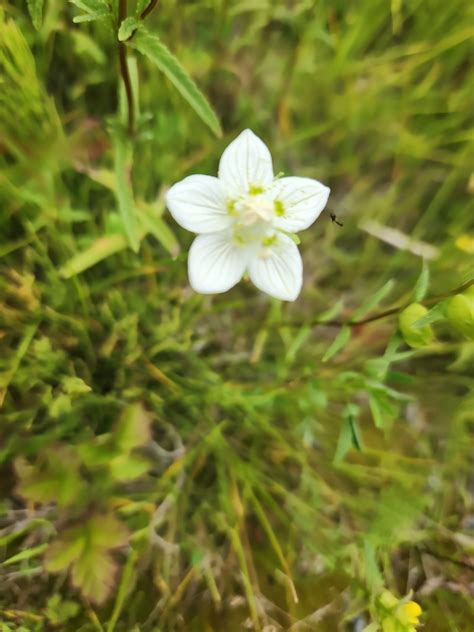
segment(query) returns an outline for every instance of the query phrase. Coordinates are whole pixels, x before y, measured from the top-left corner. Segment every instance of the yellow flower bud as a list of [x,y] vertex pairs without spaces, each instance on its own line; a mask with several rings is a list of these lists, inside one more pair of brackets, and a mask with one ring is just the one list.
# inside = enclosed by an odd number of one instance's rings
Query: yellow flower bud
[[429,324],[421,327],[414,327],[414,324],[424,316],[429,311],[422,305],[417,303],[413,303],[403,310],[399,316],[399,328],[406,343],[413,348],[419,348],[429,345],[434,339],[434,335],[431,327]]

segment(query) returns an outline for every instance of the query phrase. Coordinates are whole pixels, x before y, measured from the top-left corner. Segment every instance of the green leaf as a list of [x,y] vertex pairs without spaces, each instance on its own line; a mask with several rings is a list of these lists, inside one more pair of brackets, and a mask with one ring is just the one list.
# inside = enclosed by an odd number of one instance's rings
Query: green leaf
[[44,563],[47,571],[52,572],[62,572],[71,566],[71,579],[74,586],[79,589],[84,597],[98,604],[103,603],[112,592],[115,582],[117,571],[117,565],[110,553],[112,549],[125,545],[128,540],[129,534],[124,525],[111,514],[97,514],[80,524],[65,530],[57,542],[53,543],[47,550]]
[[110,12],[108,4],[105,0],[68,0],[85,13],[83,15],[75,16],[72,22],[77,23],[88,22],[103,19],[110,17]]
[[362,438],[357,419],[359,412],[359,407],[353,404],[349,404],[346,408],[343,422],[339,436],[335,454],[333,462],[336,464],[341,463],[352,447],[359,451],[362,451]]
[[90,386],[85,383],[82,379],[76,376],[66,376],[62,381],[62,385],[65,392],[69,395],[75,395],[87,393],[92,390]]
[[343,423],[340,432],[336,449],[335,455],[333,461],[336,465],[342,462],[344,458],[350,450],[353,444],[352,439],[352,433],[349,421],[347,418]]
[[118,33],[118,39],[122,42],[128,40],[133,34],[139,26],[140,22],[136,18],[132,17],[127,17],[120,25]]
[[369,405],[375,426],[381,430],[390,426],[394,420],[398,412],[398,406],[390,400],[389,396],[385,393],[380,391],[374,391],[369,394]]
[[151,437],[150,420],[149,416],[140,404],[134,404],[125,409],[118,422],[115,430],[114,437],[117,446],[121,452],[128,453],[135,448],[144,444],[149,441]]
[[65,570],[80,557],[86,544],[85,535],[82,528],[75,527],[67,529],[61,536],[60,539],[49,546],[44,559],[44,566],[47,571],[53,573],[61,572]]
[[37,31],[41,28],[43,16],[43,10],[44,0],[27,0],[28,9],[34,26]]
[[343,326],[334,340],[322,358],[322,362],[326,362],[330,359],[337,353],[346,345],[349,340],[351,336],[351,331],[349,326]]
[[127,248],[128,244],[127,238],[121,234],[116,234],[99,238],[90,246],[82,252],[74,256],[70,259],[60,268],[59,272],[62,277],[67,279],[81,273],[105,259]]
[[372,592],[383,585],[383,579],[379,569],[376,557],[376,551],[373,543],[366,539],[364,541],[364,568],[368,586]]
[[135,11],[136,18],[137,17],[139,17],[143,12],[149,4],[150,0],[137,0]]
[[180,247],[176,237],[171,229],[165,221],[156,214],[153,218],[150,213],[144,211],[140,213],[140,220],[144,230],[154,236],[170,255],[174,257],[178,255],[180,251]]
[[87,521],[88,541],[93,547],[98,548],[112,549],[123,546],[127,543],[129,535],[125,526],[112,514],[96,514]]
[[133,194],[131,179],[131,149],[129,141],[116,135],[114,142],[114,161],[116,181],[116,195],[123,226],[128,242],[133,251],[137,252],[139,248],[139,236]]
[[72,585],[79,589],[81,593],[85,598],[98,604],[102,604],[109,597],[113,590],[116,579],[118,568],[117,564],[113,559],[110,554],[102,550],[89,549],[74,563],[71,573]]
[[426,295],[429,286],[429,282],[430,276],[429,267],[427,262],[424,258],[422,261],[422,269],[415,286],[413,292],[413,302],[420,302]]
[[59,595],[55,594],[47,601],[47,605],[45,613],[48,620],[53,625],[58,626],[77,616],[80,611],[80,607],[78,603],[68,600],[62,601]]
[[357,309],[353,312],[351,319],[356,320],[360,318],[370,311],[379,304],[389,295],[393,288],[395,284],[394,280],[391,279],[372,295]]
[[113,479],[117,481],[131,481],[144,475],[150,468],[150,463],[143,458],[138,456],[125,454],[116,456],[109,462],[110,472]]
[[15,467],[19,480],[18,493],[34,503],[43,503],[55,502],[61,507],[66,507],[78,502],[79,497],[84,489],[83,482],[79,475],[79,460],[71,448],[65,446],[61,446],[46,452],[37,464],[31,466],[24,458],[18,458],[15,463]]
[[157,35],[151,33],[142,25],[134,34],[132,39],[128,41],[127,45],[133,48],[145,56],[163,72],[201,119],[219,138],[222,134],[221,127],[218,118],[206,98],[177,59],[161,41]]
[[419,329],[438,321],[446,318],[446,301],[442,301],[436,305],[415,321],[411,324],[413,329]]
[[2,562],[0,566],[7,566],[13,564],[36,557],[44,552],[44,550],[49,546],[46,544],[40,544],[38,546],[26,549],[16,554]]

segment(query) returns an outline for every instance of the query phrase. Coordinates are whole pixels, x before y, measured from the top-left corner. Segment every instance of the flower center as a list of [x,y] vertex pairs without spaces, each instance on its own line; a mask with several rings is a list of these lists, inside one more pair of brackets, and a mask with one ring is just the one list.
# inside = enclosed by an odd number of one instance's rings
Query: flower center
[[239,223],[245,226],[252,226],[258,223],[264,222],[267,223],[271,222],[274,216],[274,203],[260,195],[250,195],[235,203],[235,210],[237,213]]

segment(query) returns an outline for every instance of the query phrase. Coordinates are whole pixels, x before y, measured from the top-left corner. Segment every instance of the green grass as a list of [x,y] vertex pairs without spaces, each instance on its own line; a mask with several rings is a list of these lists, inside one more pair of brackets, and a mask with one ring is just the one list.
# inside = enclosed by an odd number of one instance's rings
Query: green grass
[[[465,632],[473,618],[469,594],[473,542],[470,458],[474,418],[472,390],[473,344],[446,319],[444,296],[473,280],[472,10],[464,0],[392,0],[263,2],[161,0],[144,23],[176,56],[199,88],[178,74],[171,82],[157,65],[127,47],[135,99],[135,134],[126,135],[127,105],[118,67],[117,27],[102,20],[76,24],[72,19],[94,4],[46,0],[36,31],[24,3],[7,1],[0,22],[0,630],[231,632],[235,630],[352,631],[382,619],[378,595],[386,588],[401,598],[413,590],[428,632]],[[316,178],[332,188],[327,211],[300,237],[306,279],[301,297],[293,305],[274,301],[244,282],[226,294],[209,297],[193,294],[186,279],[186,254],[193,237],[174,224],[162,201],[166,188],[190,173],[214,174],[224,146],[247,126],[260,135],[272,151],[276,171]],[[417,300],[441,308],[431,314],[434,337],[412,350],[398,331],[398,311],[365,324],[350,324]],[[210,101],[222,125],[223,137],[212,136],[219,128],[201,93]],[[432,247],[424,266],[415,242]],[[171,74],[176,68],[160,47],[160,61]],[[385,242],[388,228],[397,230],[396,247]],[[329,212],[335,212],[343,227],[331,223]]]

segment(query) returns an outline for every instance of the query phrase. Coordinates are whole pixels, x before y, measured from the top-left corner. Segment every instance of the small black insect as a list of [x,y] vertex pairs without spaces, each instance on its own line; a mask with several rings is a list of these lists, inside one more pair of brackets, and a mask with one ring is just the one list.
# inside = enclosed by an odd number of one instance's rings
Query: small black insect
[[341,227],[343,226],[343,223],[339,222],[335,213],[331,213],[330,215],[332,222],[336,224]]

